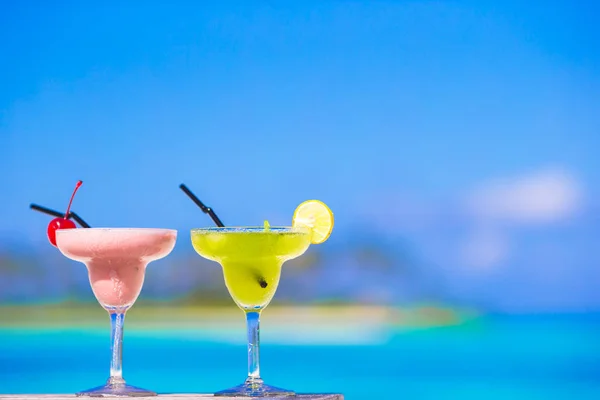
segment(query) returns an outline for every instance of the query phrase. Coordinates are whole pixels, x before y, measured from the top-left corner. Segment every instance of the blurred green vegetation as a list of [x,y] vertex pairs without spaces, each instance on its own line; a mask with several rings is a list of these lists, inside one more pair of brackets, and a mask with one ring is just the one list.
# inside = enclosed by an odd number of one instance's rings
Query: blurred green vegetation
[[[284,265],[279,287],[274,301],[281,305],[314,304],[368,304],[387,305],[441,301],[438,295],[442,293],[425,270],[410,255],[408,249],[386,246],[383,241],[358,239],[326,247],[313,246],[303,256],[288,262]],[[89,285],[86,267],[82,264],[65,258],[51,246],[39,248],[13,246],[0,251],[0,305],[60,303],[96,303]],[[232,302],[223,281],[222,271],[217,263],[203,259],[195,253],[175,250],[169,257],[149,264],[140,301],[168,302],[177,306],[230,306]]]
[[[325,305],[295,306],[276,304],[266,308],[264,312],[269,324],[288,326],[292,324],[336,327],[336,329],[355,325],[375,327],[379,326],[411,328],[456,325],[475,319],[479,315],[471,310],[458,310],[436,305],[426,304],[410,307],[367,306],[353,305]],[[243,313],[233,303],[222,306],[192,306],[169,302],[146,301],[137,302],[128,313],[128,324],[140,329],[181,328],[201,328],[217,324],[221,326],[238,326],[243,329],[244,322]],[[45,304],[0,306],[0,328],[64,329],[79,328],[96,328],[105,329],[108,324],[107,312],[97,303],[65,302],[56,304]]]

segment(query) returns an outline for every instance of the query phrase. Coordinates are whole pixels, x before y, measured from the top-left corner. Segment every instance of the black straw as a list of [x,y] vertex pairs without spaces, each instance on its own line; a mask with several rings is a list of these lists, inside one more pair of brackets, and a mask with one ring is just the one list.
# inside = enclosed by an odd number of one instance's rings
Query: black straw
[[72,218],[77,222],[84,228],[90,228],[91,226],[84,221],[79,215],[74,212],[70,212],[68,216]]
[[214,222],[218,227],[224,227],[224,225],[219,218],[210,207],[208,207],[200,200],[189,190],[185,184],[180,184],[180,188],[203,212],[209,215]]
[[[180,188],[202,211],[210,216],[218,227],[224,227],[224,225],[218,217],[211,208],[207,206],[193,194],[185,184],[180,184]],[[257,282],[262,289],[267,288],[268,284],[266,280],[259,273],[255,273],[255,278]]]
[[[31,209],[56,217],[64,217],[64,213],[59,212],[55,210],[32,203],[30,206]],[[72,218],[84,228],[90,228],[90,225],[88,224],[80,217],[74,212],[70,212],[67,218]]]

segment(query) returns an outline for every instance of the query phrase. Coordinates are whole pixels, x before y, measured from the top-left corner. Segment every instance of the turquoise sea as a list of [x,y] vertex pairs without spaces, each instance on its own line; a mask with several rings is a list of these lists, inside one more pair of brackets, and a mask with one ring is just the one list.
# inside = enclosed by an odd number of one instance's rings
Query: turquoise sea
[[[343,392],[347,399],[542,399],[600,399],[600,315],[562,315],[558,316],[488,316],[460,326],[395,331],[383,340],[354,344],[302,344],[290,345],[269,343],[263,334],[262,353],[262,376],[268,383],[302,392]],[[0,330],[0,393],[70,393],[102,384],[106,378],[108,366],[108,326],[106,331],[78,329],[29,330],[12,328]],[[168,332],[140,331],[125,332],[124,361],[125,377],[129,383],[161,392],[213,392],[241,382],[245,374],[245,344],[219,340],[219,331],[206,335],[176,329]]]

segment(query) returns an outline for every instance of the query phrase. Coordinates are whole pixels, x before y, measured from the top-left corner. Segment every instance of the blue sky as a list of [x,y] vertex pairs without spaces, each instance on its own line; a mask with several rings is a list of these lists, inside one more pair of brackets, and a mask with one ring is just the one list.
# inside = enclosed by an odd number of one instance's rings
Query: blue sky
[[[391,235],[406,235],[430,262],[449,265],[451,276],[465,259],[446,256],[457,226],[479,240],[490,236],[490,255],[508,241],[514,258],[497,263],[505,271],[531,264],[526,251],[513,243],[527,243],[525,236],[564,246],[566,266],[575,256],[593,249],[600,233],[593,225],[600,191],[600,102],[600,29],[594,20],[599,7],[594,2],[388,1],[306,1],[289,4],[270,2],[129,2],[125,5],[110,1],[99,4],[73,2],[2,4],[0,19],[0,237],[43,244],[46,219],[26,208],[31,201],[62,210],[77,179],[85,181],[73,208],[94,226],[164,226],[183,230],[211,224],[176,188],[184,181],[230,225],[261,224],[264,219],[288,225],[295,206],[307,198],[321,198],[334,209],[339,236],[365,224]],[[585,259],[569,274],[580,282],[595,262]],[[490,200],[494,195],[513,199],[508,211]],[[569,241],[575,232],[586,232],[582,241]],[[585,293],[581,301],[600,304]]]

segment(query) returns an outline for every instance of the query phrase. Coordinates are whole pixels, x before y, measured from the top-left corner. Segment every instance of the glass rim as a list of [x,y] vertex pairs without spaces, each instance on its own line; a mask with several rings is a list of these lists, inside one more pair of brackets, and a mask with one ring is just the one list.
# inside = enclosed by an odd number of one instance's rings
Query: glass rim
[[161,228],[139,228],[117,227],[94,227],[92,228],[85,228],[63,229],[57,229],[56,232],[58,234],[65,231],[78,231],[76,232],[83,231],[103,231],[108,232],[112,231],[127,232],[131,231],[148,232],[152,232],[159,233],[157,232],[170,233],[177,233],[177,229]]
[[225,227],[211,227],[195,228],[191,229],[191,233],[209,233],[213,232],[224,233],[230,232],[231,233],[241,233],[245,232],[258,233],[266,233],[272,231],[283,233],[295,233],[310,232],[310,228],[302,226],[292,227],[294,226],[271,226],[267,228],[263,226],[227,226]]

